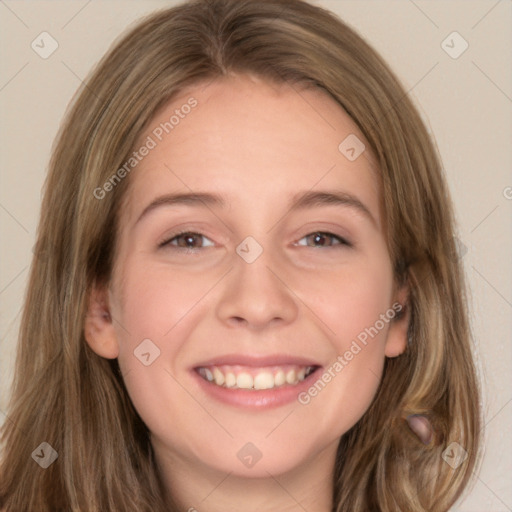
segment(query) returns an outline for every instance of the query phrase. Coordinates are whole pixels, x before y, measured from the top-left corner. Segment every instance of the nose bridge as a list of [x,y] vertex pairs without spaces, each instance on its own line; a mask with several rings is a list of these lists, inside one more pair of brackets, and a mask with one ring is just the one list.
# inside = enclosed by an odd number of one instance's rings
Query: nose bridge
[[295,297],[284,283],[286,279],[279,277],[280,269],[284,267],[277,251],[273,251],[270,247],[259,243],[254,237],[248,236],[237,246],[233,260],[234,269],[229,276],[217,309],[218,316],[224,322],[243,322],[250,326],[260,328],[271,322],[279,321],[283,323],[291,322],[296,317],[298,309]]

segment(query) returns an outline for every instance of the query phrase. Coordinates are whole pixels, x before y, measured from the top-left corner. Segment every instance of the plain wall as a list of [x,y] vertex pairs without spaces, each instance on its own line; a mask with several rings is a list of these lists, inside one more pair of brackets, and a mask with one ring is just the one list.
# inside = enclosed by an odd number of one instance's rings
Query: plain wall
[[[512,448],[509,433],[512,414],[512,274],[511,270],[512,238],[512,58],[512,1],[496,1],[324,0],[315,2],[336,12],[380,52],[400,78],[418,106],[438,145],[455,205],[463,259],[471,295],[472,323],[483,388],[486,427],[484,456],[473,487],[454,510],[462,512],[503,512],[512,510],[512,488],[509,482]],[[1,235],[0,300],[1,379],[0,384],[0,421],[4,421],[10,383],[12,378],[19,318],[34,244],[43,184],[52,144],[67,105],[82,81],[118,35],[142,15],[176,3],[153,0],[139,1],[42,1],[20,2],[8,0],[0,3],[2,52],[0,75],[1,145],[0,231]],[[30,45],[44,30],[58,42],[58,48],[48,59],[42,59]],[[470,46],[457,59],[443,50],[442,42],[456,30]],[[451,35],[444,44],[452,47],[452,54],[462,48],[463,41]]]

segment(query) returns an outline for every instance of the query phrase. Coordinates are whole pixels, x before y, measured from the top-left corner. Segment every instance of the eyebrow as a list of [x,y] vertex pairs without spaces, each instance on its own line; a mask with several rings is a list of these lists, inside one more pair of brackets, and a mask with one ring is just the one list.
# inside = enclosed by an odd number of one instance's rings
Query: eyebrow
[[[287,212],[288,213],[314,207],[334,205],[339,206],[348,207],[356,211],[364,216],[377,227],[377,223],[370,211],[356,196],[343,191],[308,191],[295,194],[291,200]],[[225,198],[220,195],[203,192],[195,193],[183,193],[167,194],[157,197],[148,205],[145,208],[138,218],[136,224],[140,221],[147,215],[160,207],[167,206],[181,205],[211,208],[225,208],[228,204]]]

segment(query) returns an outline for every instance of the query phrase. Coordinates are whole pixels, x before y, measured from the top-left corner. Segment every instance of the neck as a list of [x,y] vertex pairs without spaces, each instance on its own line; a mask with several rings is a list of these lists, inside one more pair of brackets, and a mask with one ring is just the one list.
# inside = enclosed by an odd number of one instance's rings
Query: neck
[[232,472],[222,472],[206,466],[199,461],[191,461],[159,445],[158,441],[152,440],[157,462],[164,484],[172,501],[178,504],[180,510],[191,512],[223,512],[235,510],[244,510],[244,512],[301,512],[312,509],[316,512],[332,512],[333,476],[338,440],[300,466],[281,474],[272,474],[267,471],[268,477],[253,478],[237,475]]

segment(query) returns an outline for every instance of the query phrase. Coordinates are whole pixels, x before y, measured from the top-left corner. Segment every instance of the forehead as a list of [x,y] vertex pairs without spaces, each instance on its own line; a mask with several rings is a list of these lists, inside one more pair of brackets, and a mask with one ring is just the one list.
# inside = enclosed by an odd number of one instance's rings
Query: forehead
[[[320,88],[306,88],[298,84],[274,84],[249,75],[234,75],[198,84],[183,91],[174,99],[159,109],[140,138],[136,148],[151,139],[153,147],[131,173],[127,199],[127,212],[131,218],[139,212],[144,203],[159,194],[179,191],[185,192],[210,191],[226,197],[231,205],[237,204],[261,208],[273,204],[302,191],[318,188],[343,188],[359,196],[366,203],[375,203],[374,215],[378,219],[379,189],[375,161],[363,136],[354,122],[334,99]],[[367,146],[356,160],[347,159],[344,140]]]

